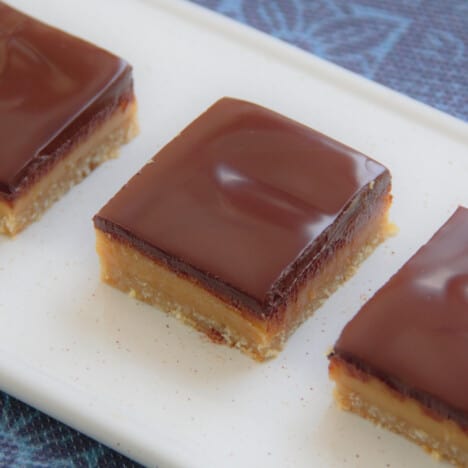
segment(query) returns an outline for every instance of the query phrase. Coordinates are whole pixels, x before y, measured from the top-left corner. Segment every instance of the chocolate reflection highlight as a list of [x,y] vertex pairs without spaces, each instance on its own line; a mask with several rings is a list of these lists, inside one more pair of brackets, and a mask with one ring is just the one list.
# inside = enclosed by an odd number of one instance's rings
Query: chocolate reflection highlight
[[394,389],[419,401],[436,414],[455,420],[463,429],[468,430],[468,209],[460,207],[426,245],[419,250],[361,310],[345,328],[335,346],[334,354],[362,370],[381,379]]
[[95,217],[96,227],[137,248],[146,255],[163,262],[177,272],[197,278],[206,288],[240,307],[246,307],[263,316],[271,316],[294,294],[311,270],[320,266],[318,256],[325,261],[333,251],[351,238],[357,224],[370,221],[364,216],[367,207],[389,190],[390,175],[387,169],[363,155],[307,127],[259,106],[235,99],[225,98],[217,102],[157,154]]
[[133,85],[130,66],[120,59],[86,42],[37,21],[0,2],[0,139],[2,146],[0,157],[0,194],[7,200],[14,199],[73,146],[77,144],[113,111],[120,104],[129,100],[133,95]]

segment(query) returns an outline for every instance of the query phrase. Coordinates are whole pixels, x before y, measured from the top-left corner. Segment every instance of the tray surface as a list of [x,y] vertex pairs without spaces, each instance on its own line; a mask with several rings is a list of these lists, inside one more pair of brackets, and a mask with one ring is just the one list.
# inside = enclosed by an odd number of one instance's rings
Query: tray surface
[[[19,0],[10,3],[37,17],[102,46],[126,58],[134,66],[142,134],[122,150],[120,159],[106,163],[53,207],[41,220],[15,239],[0,238],[0,388],[147,465],[205,467],[222,466],[395,466],[406,467],[438,465],[417,447],[334,407],[325,356],[347,321],[356,313],[362,303],[426,241],[460,204],[468,205],[467,125],[274,40],[179,1],[85,0],[67,3],[66,10],[58,0],[27,1]],[[371,156],[388,166],[393,174],[395,199],[391,217],[401,231],[379,248],[353,277],[292,337],[283,353],[275,360],[259,365],[236,351],[212,344],[175,320],[100,283],[91,217],[152,155],[213,102],[225,95],[251,100],[311,126]]]

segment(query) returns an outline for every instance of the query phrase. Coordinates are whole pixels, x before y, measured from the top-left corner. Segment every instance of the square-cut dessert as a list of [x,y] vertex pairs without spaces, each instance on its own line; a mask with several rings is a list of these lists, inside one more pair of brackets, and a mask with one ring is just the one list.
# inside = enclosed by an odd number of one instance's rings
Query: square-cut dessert
[[224,98],[217,102],[160,151],[94,218],[103,281],[174,314],[205,333],[213,340],[238,347],[259,360],[275,356],[296,327],[308,317],[354,270],[357,265],[388,233],[387,211],[391,201],[389,171],[379,163],[311,129],[262,107],[239,100]]
[[344,329],[330,356],[330,377],[336,382],[335,397],[340,406],[406,437],[438,456],[464,467],[468,466],[468,210],[460,207],[447,222],[363,307]]
[[46,209],[72,186],[77,183],[99,164],[116,155],[118,148],[136,134],[136,102],[133,90],[132,69],[125,61],[95,46],[40,22],[0,2],[0,233],[13,235],[41,216]]

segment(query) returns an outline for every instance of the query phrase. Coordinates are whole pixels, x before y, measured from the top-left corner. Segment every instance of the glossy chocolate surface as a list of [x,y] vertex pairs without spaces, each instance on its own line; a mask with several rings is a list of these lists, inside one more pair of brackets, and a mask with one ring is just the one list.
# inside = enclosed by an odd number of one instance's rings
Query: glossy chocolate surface
[[35,176],[34,172],[40,170],[43,165],[47,165],[60,147],[71,145],[75,136],[81,127],[88,124],[98,114],[111,106],[132,88],[131,68],[120,59],[90,44],[37,21],[0,2],[0,194],[11,198]]
[[348,220],[343,214],[347,206],[351,212],[361,208],[348,205],[360,191],[379,176],[390,176],[384,167],[363,155],[300,124],[261,107],[235,99],[225,98],[216,103],[156,155],[95,217],[96,227],[125,239],[147,254],[162,259],[174,269],[196,277],[230,298],[258,311],[264,311],[282,296],[287,286],[297,281],[309,260],[303,260],[315,247],[326,248],[328,244],[318,245],[315,241],[320,238],[325,242],[331,242],[334,236],[343,236]]
[[460,207],[444,226],[402,268],[361,310],[345,328],[335,347],[335,353],[366,371],[376,375],[395,388],[420,400],[429,407],[460,422],[462,426],[468,428],[468,210]]

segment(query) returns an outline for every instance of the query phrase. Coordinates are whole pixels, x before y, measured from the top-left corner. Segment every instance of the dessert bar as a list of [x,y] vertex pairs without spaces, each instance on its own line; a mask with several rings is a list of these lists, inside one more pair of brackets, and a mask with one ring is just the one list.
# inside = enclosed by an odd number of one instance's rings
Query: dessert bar
[[238,347],[259,360],[275,356],[280,351],[289,335],[350,275],[361,261],[388,233],[387,211],[391,202],[391,178],[388,170],[372,159],[305,126],[257,105],[230,98],[223,98],[211,107],[157,154],[94,218],[103,281],[174,314],[208,335],[212,340]]
[[118,148],[137,133],[136,102],[133,91],[132,69],[126,62],[107,52],[68,34],[46,25],[0,2],[0,140],[2,144],[0,156],[0,233],[14,235],[41,216],[46,209],[72,186],[77,183],[104,160],[115,156]]
[[468,466],[468,209],[460,207],[447,222],[363,307],[344,329],[330,356],[330,377],[336,382],[335,395],[340,406],[406,437],[420,445],[438,457],[442,457],[460,466]]

